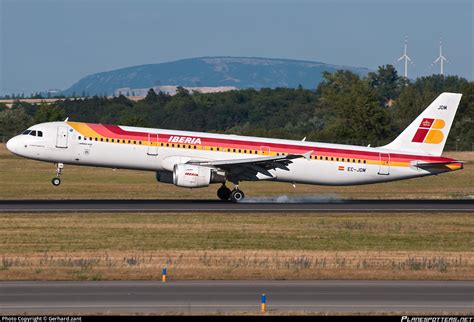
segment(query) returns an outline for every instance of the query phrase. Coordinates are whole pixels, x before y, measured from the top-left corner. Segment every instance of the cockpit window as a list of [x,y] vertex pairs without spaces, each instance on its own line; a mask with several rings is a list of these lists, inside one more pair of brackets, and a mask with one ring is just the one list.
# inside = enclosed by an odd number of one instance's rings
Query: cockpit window
[[24,135],[29,135],[34,136],[43,137],[43,133],[42,131],[30,130],[26,130],[21,134]]

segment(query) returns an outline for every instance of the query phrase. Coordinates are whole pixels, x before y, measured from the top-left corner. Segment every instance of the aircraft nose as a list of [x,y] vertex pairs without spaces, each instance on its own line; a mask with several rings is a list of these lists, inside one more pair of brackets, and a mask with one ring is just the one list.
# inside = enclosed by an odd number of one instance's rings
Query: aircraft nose
[[17,153],[18,149],[18,145],[19,143],[17,137],[14,137],[7,141],[6,146],[9,151],[13,153]]

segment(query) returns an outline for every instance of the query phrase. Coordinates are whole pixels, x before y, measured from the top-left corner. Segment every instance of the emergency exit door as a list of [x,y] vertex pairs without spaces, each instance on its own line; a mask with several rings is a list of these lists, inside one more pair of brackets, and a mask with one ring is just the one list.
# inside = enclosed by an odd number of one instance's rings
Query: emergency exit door
[[390,154],[388,153],[379,153],[380,162],[378,175],[389,175],[390,173]]
[[148,135],[148,145],[147,154],[153,156],[159,155],[158,154],[158,146],[159,142],[158,138],[158,134],[154,134],[150,133]]

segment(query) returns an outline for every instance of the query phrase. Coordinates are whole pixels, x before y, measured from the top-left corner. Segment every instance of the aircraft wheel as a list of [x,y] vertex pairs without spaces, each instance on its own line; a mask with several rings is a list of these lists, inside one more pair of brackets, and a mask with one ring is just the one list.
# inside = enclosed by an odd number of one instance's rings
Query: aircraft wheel
[[55,178],[52,179],[52,184],[55,186],[59,186],[61,182],[60,178],[55,177]]
[[232,192],[230,197],[233,202],[238,202],[244,199],[244,195],[243,191],[242,191],[238,189],[234,189]]
[[231,190],[227,187],[224,185],[220,187],[217,192],[217,196],[222,200],[228,200],[230,198],[231,194]]

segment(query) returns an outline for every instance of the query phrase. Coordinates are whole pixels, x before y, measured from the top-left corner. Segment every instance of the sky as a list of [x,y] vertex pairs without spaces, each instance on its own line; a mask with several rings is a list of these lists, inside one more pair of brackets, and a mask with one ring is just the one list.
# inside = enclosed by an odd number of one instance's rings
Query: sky
[[[90,74],[136,65],[167,62],[185,58],[208,56],[240,56],[297,59],[369,68],[375,70],[381,65],[394,63],[403,53],[403,41],[408,36],[408,53],[415,65],[409,68],[409,78],[439,73],[439,66],[429,67],[438,55],[440,36],[443,42],[443,54],[450,60],[445,66],[445,74],[458,75],[473,81],[474,25],[474,0],[313,0],[167,0],[0,0],[0,94],[21,93],[28,95],[33,92],[51,89],[66,89],[81,78]],[[399,73],[403,75],[403,63],[396,63]]]

